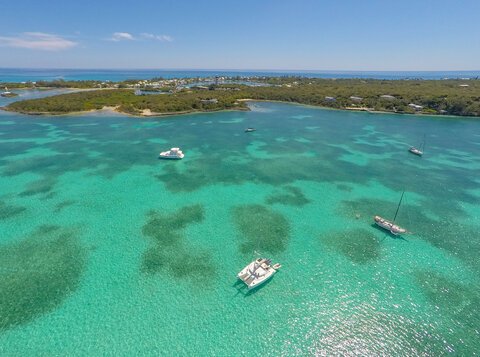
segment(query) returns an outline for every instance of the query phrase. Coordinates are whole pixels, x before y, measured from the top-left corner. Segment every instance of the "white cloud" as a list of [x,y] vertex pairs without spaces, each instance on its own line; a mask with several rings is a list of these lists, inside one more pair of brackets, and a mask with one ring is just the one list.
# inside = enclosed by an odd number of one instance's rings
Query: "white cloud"
[[174,39],[170,36],[168,35],[157,35],[156,38],[157,40],[165,42],[172,42],[173,40]]
[[149,33],[142,33],[141,36],[142,38],[151,40],[155,40],[163,42],[172,42],[173,40],[173,38],[171,36],[167,35],[157,35]]
[[141,36],[146,39],[155,39],[155,35],[148,33],[142,33]]
[[158,35],[150,33],[142,33],[138,35],[134,35],[130,33],[126,32],[114,32],[108,40],[117,42],[126,40],[129,41],[153,41],[168,42],[172,42],[173,40],[172,36],[161,34],[163,35]]
[[50,34],[38,32],[25,32],[17,36],[10,37],[4,36],[0,36],[0,46],[23,48],[36,50],[40,50],[55,51],[68,49],[73,47],[77,45],[78,43],[68,40],[60,36],[54,34]]
[[124,32],[114,32],[111,38],[112,41],[116,41],[129,40],[135,40],[135,38],[130,33]]

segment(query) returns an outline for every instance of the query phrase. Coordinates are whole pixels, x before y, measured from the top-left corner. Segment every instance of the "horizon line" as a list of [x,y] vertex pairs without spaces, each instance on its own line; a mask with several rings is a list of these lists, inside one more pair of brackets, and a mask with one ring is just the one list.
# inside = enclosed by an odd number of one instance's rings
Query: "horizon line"
[[0,67],[0,69],[12,70],[17,69],[24,70],[28,69],[33,70],[100,70],[119,71],[123,70],[138,71],[215,71],[246,72],[296,72],[319,73],[323,72],[342,73],[374,72],[376,73],[399,72],[425,72],[429,73],[434,72],[480,72],[480,69],[455,69],[433,70],[360,70],[329,69],[250,69],[228,68],[216,68],[212,69],[206,68],[115,68],[97,67],[99,68],[89,67],[74,68],[68,67]]

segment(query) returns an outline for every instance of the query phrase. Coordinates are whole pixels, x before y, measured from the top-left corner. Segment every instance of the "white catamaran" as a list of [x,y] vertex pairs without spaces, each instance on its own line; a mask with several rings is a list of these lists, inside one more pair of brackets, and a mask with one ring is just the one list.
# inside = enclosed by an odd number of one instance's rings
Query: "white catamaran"
[[403,191],[398,205],[397,208],[393,221],[390,221],[377,215],[375,216],[374,217],[375,224],[388,231],[395,235],[397,235],[402,234],[407,232],[407,230],[403,228],[396,224],[395,225],[395,220],[397,216],[402,200],[404,195],[404,191]]
[[237,277],[244,282],[247,286],[249,290],[261,285],[270,279],[282,266],[278,263],[272,265],[270,259],[262,258],[258,258],[249,264],[237,274]]

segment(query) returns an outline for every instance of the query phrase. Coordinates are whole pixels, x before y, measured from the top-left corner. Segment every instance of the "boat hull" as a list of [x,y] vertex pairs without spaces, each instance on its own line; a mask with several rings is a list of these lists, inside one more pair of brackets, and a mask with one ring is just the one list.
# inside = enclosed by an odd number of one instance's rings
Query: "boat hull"
[[254,289],[262,285],[272,278],[276,271],[270,264],[265,264],[266,259],[257,259],[249,264],[237,274],[238,279],[242,280],[247,286],[248,290]]
[[402,234],[408,232],[403,228],[397,225],[392,222],[385,219],[379,216],[375,216],[374,218],[375,224],[384,229],[395,235],[397,235]]
[[268,281],[272,278],[276,271],[274,272],[273,272],[264,278],[260,279],[258,279],[255,283],[251,284],[247,284],[243,279],[239,277],[239,279],[246,283],[247,287],[248,290],[252,290],[262,285]]
[[161,159],[177,160],[185,158],[184,157],[184,153],[179,149],[181,148],[171,148],[170,150],[162,152],[160,152],[159,157]]
[[423,154],[424,153],[420,150],[416,148],[412,147],[409,150],[409,152],[413,154],[418,156],[422,156]]
[[184,154],[183,152],[179,150],[175,151],[170,150],[170,151],[161,152],[159,155],[159,158],[162,159],[175,160],[179,160],[184,158]]
[[179,160],[183,159],[183,156],[179,157],[165,156],[159,155],[159,159],[174,160]]

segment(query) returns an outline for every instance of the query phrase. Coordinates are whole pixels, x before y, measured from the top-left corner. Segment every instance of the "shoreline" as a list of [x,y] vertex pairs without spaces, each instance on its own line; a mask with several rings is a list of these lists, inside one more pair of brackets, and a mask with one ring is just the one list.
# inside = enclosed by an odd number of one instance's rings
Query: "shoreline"
[[220,112],[237,111],[250,111],[249,107],[235,107],[226,109],[208,110],[190,110],[174,112],[153,112],[149,109],[145,109],[140,113],[134,114],[120,111],[117,109],[121,106],[105,106],[100,109],[93,109],[89,110],[64,113],[40,112],[26,112],[10,110],[3,106],[0,109],[1,110],[7,112],[21,114],[31,116],[36,116],[40,117],[49,116],[59,117],[66,116],[77,116],[99,112],[110,112],[115,114],[119,114],[127,116],[140,118],[159,117],[164,117],[180,115],[196,114]]
[[345,108],[336,108],[310,104],[306,104],[298,102],[288,101],[272,100],[268,100],[245,98],[247,99],[240,99],[237,101],[246,102],[265,102],[280,103],[289,104],[319,109],[326,110],[339,111],[364,113],[373,114],[388,114],[397,115],[430,117],[441,118],[449,118],[460,119],[465,118],[476,119],[480,119],[480,116],[455,115],[441,114],[414,113],[406,113],[390,111],[372,110],[366,110],[372,108],[360,108],[356,109],[352,108],[351,109]]
[[[227,109],[207,110],[190,110],[175,112],[153,112],[149,109],[145,109],[140,113],[135,114],[119,111],[117,106],[105,106],[100,109],[94,109],[82,111],[62,113],[44,112],[26,112],[10,110],[3,106],[0,109],[6,112],[21,114],[31,116],[52,116],[56,117],[67,116],[76,116],[98,112],[109,112],[137,118],[162,117],[181,115],[208,113],[231,111],[250,111],[251,109],[247,107],[235,107]],[[406,113],[390,111],[373,110],[372,108],[355,108],[351,107],[345,108],[336,108],[290,101],[270,100],[246,98],[242,99],[238,99],[237,102],[265,102],[289,104],[325,110],[365,113],[372,114],[385,114],[413,116],[459,119],[465,118],[468,119],[480,119],[480,117],[476,116],[435,114],[415,113]]]
[[[402,114],[423,116],[480,118],[480,81],[473,81],[463,89],[457,82],[448,81],[435,83],[428,81],[413,82],[409,81],[375,81],[352,80],[333,81],[329,80],[274,77],[262,78],[269,86],[249,86],[241,83],[221,85],[216,83],[213,87],[198,86],[190,88],[183,82],[159,79],[127,81],[117,88],[78,88],[94,84],[74,81],[64,83],[65,88],[35,87],[39,93],[46,92],[38,98],[25,98],[5,104],[6,110],[27,115],[74,115],[90,112],[93,107],[103,111],[103,106],[113,106],[115,112],[137,117],[157,117],[224,110],[245,110],[246,102],[250,101],[287,103],[331,110],[339,110],[386,114]],[[172,96],[139,96],[138,89],[151,86],[171,88]],[[23,88],[16,93],[28,92],[30,88]],[[384,93],[395,93],[393,97]]]
[[[22,114],[32,116],[53,116],[57,117],[64,116],[75,116],[98,112],[110,112],[127,116],[142,118],[155,117],[162,117],[180,115],[207,113],[226,111],[250,111],[250,108],[241,106],[229,108],[208,110],[189,110],[174,112],[153,112],[149,109],[144,109],[139,113],[130,113],[117,110],[121,105],[115,106],[105,106],[100,109],[94,109],[82,111],[66,112],[26,112],[7,109],[7,106],[0,106],[0,110],[7,112]],[[265,102],[289,104],[325,110],[329,110],[351,112],[360,112],[372,114],[385,114],[441,118],[462,119],[460,118],[471,119],[480,119],[480,116],[439,114],[419,113],[415,113],[375,110],[374,108],[358,107],[351,107],[337,108],[291,101],[273,100],[264,99],[243,98],[235,100],[241,103],[256,102]],[[89,91],[92,89],[75,89],[79,91]],[[105,88],[102,90],[110,90],[110,88]]]

